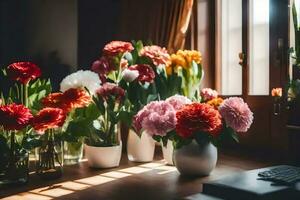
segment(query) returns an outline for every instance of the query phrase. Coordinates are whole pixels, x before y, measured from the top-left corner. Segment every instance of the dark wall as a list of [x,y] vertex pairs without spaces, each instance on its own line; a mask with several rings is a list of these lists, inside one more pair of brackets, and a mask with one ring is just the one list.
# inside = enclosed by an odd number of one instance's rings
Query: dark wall
[[[25,1],[15,0],[0,0],[0,54],[0,61],[1,67],[6,66],[13,62],[20,61],[31,61],[39,65],[42,69],[43,77],[50,78],[56,91],[58,89],[58,85],[62,78],[69,73],[77,69],[77,50],[78,30],[77,0],[29,0]],[[5,87],[8,83],[1,81],[1,88]]]
[[81,69],[89,69],[91,64],[101,53],[102,49],[106,43],[112,40],[117,40],[116,36],[117,34],[120,21],[120,16],[121,0],[91,0],[87,1],[83,0],[79,0],[78,3],[78,63]]

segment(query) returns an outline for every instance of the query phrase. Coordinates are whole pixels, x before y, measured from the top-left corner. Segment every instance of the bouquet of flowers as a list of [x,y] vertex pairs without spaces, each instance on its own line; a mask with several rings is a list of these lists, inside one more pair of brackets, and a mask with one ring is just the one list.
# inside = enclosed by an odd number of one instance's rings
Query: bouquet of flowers
[[0,109],[0,145],[1,143],[0,169],[1,179],[5,179],[1,183],[12,182],[26,182],[28,177],[28,152],[39,144],[38,140],[32,130],[31,125],[33,117],[32,113],[36,113],[40,108],[40,100],[51,91],[51,85],[49,80],[36,79],[41,76],[41,71],[39,67],[33,63],[29,62],[16,62],[18,63],[13,63],[3,70],[3,74],[12,80],[17,82],[10,88],[7,94],[1,92]]
[[153,136],[154,139],[159,140],[163,140],[165,145],[167,139],[173,140],[173,144],[176,150],[177,149],[192,142],[194,140],[200,144],[204,141],[209,141],[216,145],[219,145],[221,140],[225,137],[229,136],[238,141],[237,133],[246,132],[252,124],[253,118],[253,114],[246,103],[241,98],[235,97],[231,97],[224,100],[218,96],[217,92],[209,88],[206,88],[201,90],[201,102],[192,102],[184,97],[176,95],[164,101],[158,101],[152,102],[139,111],[134,120],[134,126],[137,131],[144,131]]
[[74,112],[73,117],[71,121],[69,121],[68,125],[64,133],[71,136],[81,137],[85,138],[85,143],[90,146],[104,147],[118,145],[119,141],[118,135],[117,126],[120,120],[120,114],[124,109],[123,105],[124,101],[125,91],[121,88],[115,84],[106,82],[96,90],[89,104],[85,107],[77,108]]

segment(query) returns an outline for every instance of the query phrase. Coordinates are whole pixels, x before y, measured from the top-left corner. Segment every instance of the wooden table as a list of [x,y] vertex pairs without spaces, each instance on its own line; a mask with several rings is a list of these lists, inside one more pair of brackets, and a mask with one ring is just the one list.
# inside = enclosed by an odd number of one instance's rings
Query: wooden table
[[0,190],[0,198],[7,200],[39,200],[62,199],[70,199],[87,200],[92,199],[127,200],[125,199],[133,200],[137,199],[146,200],[180,199],[187,196],[201,192],[203,182],[220,178],[221,176],[236,172],[269,166],[273,163],[261,160],[257,160],[244,156],[236,156],[225,154],[221,154],[216,168],[209,177],[205,177],[189,178],[180,176],[175,167],[165,165],[160,155],[156,156],[154,161],[150,163],[134,163],[127,160],[127,156],[123,154],[120,167],[111,169],[101,170],[92,169],[88,167],[86,162],[82,162],[78,165],[68,166],[64,166],[64,174],[62,178],[52,181],[48,181],[40,180],[38,176],[34,173],[30,174],[30,180],[28,184],[23,186],[17,186]]

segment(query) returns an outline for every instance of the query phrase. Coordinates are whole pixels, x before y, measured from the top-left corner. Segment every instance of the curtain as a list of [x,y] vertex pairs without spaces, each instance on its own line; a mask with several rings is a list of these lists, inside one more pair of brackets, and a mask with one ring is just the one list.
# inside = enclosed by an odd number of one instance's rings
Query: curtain
[[165,47],[172,53],[185,46],[186,39],[190,22],[193,4],[193,0],[122,0],[121,11],[119,23],[120,31],[118,32],[116,37],[123,40],[140,39],[146,42],[151,42],[154,44],[160,45]]

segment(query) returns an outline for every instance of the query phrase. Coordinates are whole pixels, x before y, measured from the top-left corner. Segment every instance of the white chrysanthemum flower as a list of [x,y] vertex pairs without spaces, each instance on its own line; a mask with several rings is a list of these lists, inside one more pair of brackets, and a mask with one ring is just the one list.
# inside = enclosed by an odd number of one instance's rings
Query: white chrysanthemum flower
[[137,77],[138,79],[139,73],[137,70],[132,70],[126,69],[122,72],[122,78],[127,82],[131,82],[135,80]]
[[60,84],[60,91],[64,92],[65,91],[71,88],[87,88],[91,94],[95,94],[95,92],[100,86],[101,82],[97,73],[96,73],[89,70],[82,71],[84,70],[80,70],[78,71],[73,73],[65,77]]

